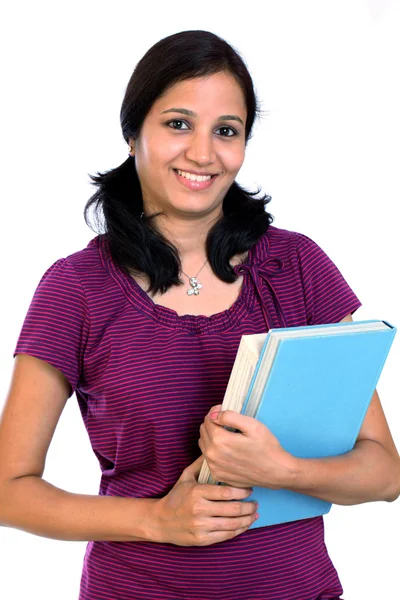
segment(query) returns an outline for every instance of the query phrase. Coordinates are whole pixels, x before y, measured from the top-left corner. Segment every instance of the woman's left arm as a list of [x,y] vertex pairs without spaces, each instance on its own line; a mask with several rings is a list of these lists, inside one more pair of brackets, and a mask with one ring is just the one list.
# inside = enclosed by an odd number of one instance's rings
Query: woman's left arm
[[337,504],[350,505],[373,501],[383,501],[392,502],[400,496],[400,459],[394,443],[376,391],[375,391],[355,445],[351,451],[339,456],[316,459],[303,459],[293,458],[295,463],[293,468],[290,484],[282,487],[306,494]]
[[[350,505],[373,501],[395,501],[400,495],[400,458],[389,429],[377,392],[375,391],[354,447],[351,451],[339,456],[314,459],[300,459],[289,454],[280,445],[277,439],[268,428],[254,419],[228,411],[218,413],[219,406],[212,409],[201,427],[200,447],[215,478],[228,484],[242,487],[253,485],[275,489],[283,488],[313,496],[336,504]],[[245,434],[240,436],[225,430],[224,426],[236,427]],[[351,314],[342,321],[352,321]]]
[[[379,399],[378,393],[375,391],[358,436],[353,450],[341,456],[321,459],[296,459],[296,467],[292,476],[292,482],[289,489],[311,495],[336,504],[350,505],[373,501],[386,501],[390,502],[396,500],[400,494],[400,458],[395,445]],[[352,316],[348,315],[343,321],[352,321]]]

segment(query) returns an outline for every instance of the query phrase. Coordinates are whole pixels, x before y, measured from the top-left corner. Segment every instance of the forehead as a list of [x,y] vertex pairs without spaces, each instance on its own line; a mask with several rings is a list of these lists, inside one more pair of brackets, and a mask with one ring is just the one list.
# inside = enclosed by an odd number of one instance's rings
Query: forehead
[[182,81],[173,85],[161,96],[154,102],[151,112],[160,112],[171,107],[182,107],[191,109],[198,114],[205,113],[232,113],[245,117],[247,112],[243,92],[237,81],[228,73],[220,72],[204,77],[199,77]]

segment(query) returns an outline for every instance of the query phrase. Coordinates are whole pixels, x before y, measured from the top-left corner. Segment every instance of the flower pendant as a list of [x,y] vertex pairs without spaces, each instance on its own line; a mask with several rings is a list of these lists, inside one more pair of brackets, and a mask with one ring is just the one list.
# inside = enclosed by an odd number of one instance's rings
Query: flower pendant
[[196,276],[189,279],[190,286],[191,285],[192,286],[191,289],[187,290],[187,293],[189,296],[194,295],[199,295],[199,291],[202,287],[202,284],[198,283]]

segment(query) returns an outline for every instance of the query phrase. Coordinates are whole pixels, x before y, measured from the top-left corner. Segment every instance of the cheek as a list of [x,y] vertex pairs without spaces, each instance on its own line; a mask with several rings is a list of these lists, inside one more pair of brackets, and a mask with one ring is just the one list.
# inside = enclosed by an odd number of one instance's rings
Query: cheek
[[146,169],[150,170],[170,168],[176,160],[176,158],[181,156],[185,147],[183,138],[167,139],[159,137],[157,139],[149,140],[142,148],[141,156],[143,165]]
[[233,173],[237,173],[240,169],[244,161],[245,155],[241,148],[236,151],[231,152],[226,155],[224,162],[225,166],[229,172]]
[[135,158],[136,166],[139,178],[142,183],[150,184],[150,182],[155,180],[158,176],[159,166],[159,158],[157,154],[155,154],[151,147],[148,145],[143,144],[140,149],[136,154]]

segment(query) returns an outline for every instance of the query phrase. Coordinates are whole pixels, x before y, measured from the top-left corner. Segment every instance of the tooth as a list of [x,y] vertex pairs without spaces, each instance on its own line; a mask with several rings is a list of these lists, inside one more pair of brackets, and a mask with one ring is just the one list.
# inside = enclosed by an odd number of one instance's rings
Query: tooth
[[201,176],[197,176],[197,175],[186,172],[181,171],[177,169],[178,174],[192,181],[202,182],[203,181],[211,179],[211,176],[205,176],[207,175]]

